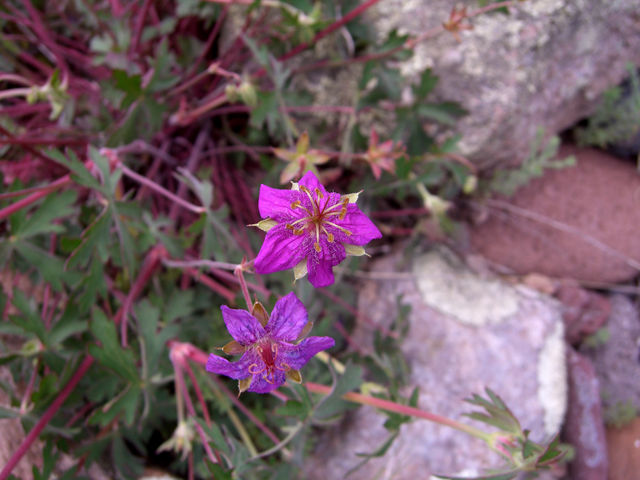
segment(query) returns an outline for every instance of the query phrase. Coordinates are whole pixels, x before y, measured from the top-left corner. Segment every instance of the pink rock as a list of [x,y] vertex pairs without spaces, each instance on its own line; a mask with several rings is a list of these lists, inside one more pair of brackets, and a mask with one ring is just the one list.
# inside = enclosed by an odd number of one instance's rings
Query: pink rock
[[578,345],[585,337],[594,333],[604,325],[611,311],[610,301],[602,295],[576,286],[562,285],[555,294],[557,298],[562,304],[562,315],[565,327],[565,337],[568,343],[572,345]]
[[622,282],[634,278],[640,270],[640,212],[638,206],[638,193],[640,189],[640,179],[633,163],[621,160],[595,149],[583,149],[571,146],[562,146],[559,153],[560,159],[572,154],[577,157],[577,166],[558,170],[549,169],[542,178],[533,180],[516,192],[512,199],[494,199],[487,202],[488,220],[470,230],[472,248],[490,260],[506,267],[519,274],[538,273],[552,277],[560,277],[592,282]]
[[599,384],[593,367],[589,359],[568,348],[567,355],[569,386],[569,399],[562,439],[575,447],[575,457],[570,466],[571,478],[583,480],[607,480],[608,464],[607,445],[601,408]]

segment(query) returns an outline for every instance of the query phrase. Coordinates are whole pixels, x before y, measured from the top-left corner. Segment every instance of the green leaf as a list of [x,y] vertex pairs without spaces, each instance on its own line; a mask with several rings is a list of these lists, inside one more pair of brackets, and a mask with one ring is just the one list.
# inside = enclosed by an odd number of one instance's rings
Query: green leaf
[[138,304],[135,309],[138,322],[138,328],[141,339],[144,345],[145,358],[148,371],[146,381],[157,371],[159,357],[166,339],[164,335],[159,335],[158,328],[158,322],[160,315],[160,310],[145,299]]
[[125,110],[131,106],[143,93],[142,86],[142,75],[129,75],[125,70],[113,70],[112,74],[115,81],[115,88],[125,92],[125,96],[122,100],[120,107],[121,109]]
[[506,406],[502,400],[490,389],[486,388],[486,392],[490,399],[490,401],[484,399],[476,394],[474,394],[472,399],[465,399],[465,401],[474,405],[484,408],[488,414],[477,412],[464,415],[484,423],[495,426],[505,432],[512,433],[520,438],[523,438],[523,433],[518,420]]
[[135,419],[135,415],[140,399],[141,387],[128,384],[124,390],[109,402],[101,408],[96,410],[89,420],[89,424],[94,425],[98,424],[103,427],[112,422],[117,415],[122,414],[126,425],[132,425]]
[[20,417],[20,415],[19,411],[6,407],[0,405],[0,421],[1,419],[12,418],[16,418]]
[[412,87],[414,93],[417,99],[421,100],[425,98],[432,90],[437,84],[439,80],[438,76],[432,74],[432,70],[429,68],[422,73],[419,85]]
[[80,317],[80,308],[72,302],[68,302],[66,309],[59,321],[54,324],[49,333],[49,345],[52,346],[61,343],[69,337],[75,334],[83,332],[88,329],[88,324],[87,320]]
[[68,274],[64,272],[64,263],[62,259],[26,241],[21,241],[14,244],[16,250],[27,262],[35,267],[40,273],[45,282],[50,283],[53,288],[57,291],[63,291],[63,280],[72,283],[77,279],[77,274],[73,273]]
[[39,314],[35,311],[23,292],[14,287],[12,303],[24,316],[20,316],[10,315],[9,317],[12,322],[18,325],[28,332],[34,333],[42,343],[46,345],[47,341],[47,332],[44,324]]
[[458,117],[465,115],[466,111],[453,102],[444,102],[437,104],[420,104],[416,106],[416,111],[418,115],[424,118],[436,121],[445,125],[454,126]]
[[334,383],[330,394],[317,404],[312,415],[314,419],[323,420],[341,413],[347,409],[354,406],[341,398],[344,394],[357,388],[362,382],[362,367],[348,363],[344,373]]
[[207,435],[216,450],[222,451],[225,455],[229,456],[231,453],[228,445],[224,435],[221,430],[216,423],[212,423],[210,427],[203,419],[195,417],[194,419],[203,429]]
[[297,418],[303,422],[309,415],[310,411],[307,405],[301,402],[294,400],[288,400],[285,404],[275,409],[275,414],[286,417],[293,417]]
[[94,251],[94,247],[102,248],[104,251],[109,243],[110,233],[111,208],[107,205],[85,230],[82,234],[82,242],[71,254],[68,258],[65,265],[65,269],[69,270],[74,268],[79,265],[85,265],[89,260]]
[[88,345],[89,353],[102,365],[110,369],[123,378],[136,385],[140,383],[140,380],[132,351],[128,349],[123,349],[119,343],[116,331],[115,324],[107,318],[105,314],[98,308],[93,308],[93,317],[90,323],[90,328],[97,341],[101,343],[101,347],[95,344]]
[[102,191],[102,187],[98,181],[78,158],[72,150],[68,150],[67,153],[68,157],[59,151],[57,150],[47,150],[43,153],[62,164],[72,172],[71,179],[80,185],[82,185],[97,191]]
[[116,227],[116,228],[120,242],[120,248],[123,264],[123,268],[128,271],[130,278],[134,278],[137,267],[137,264],[135,254],[135,243],[127,225],[122,219],[119,211],[114,203],[111,208],[112,212],[112,218]]
[[194,290],[186,290],[174,289],[171,294],[171,295],[164,306],[161,313],[163,322],[170,323],[180,318],[184,318],[192,314],[194,310]]
[[56,233],[61,233],[65,230],[63,226],[51,223],[55,220],[72,214],[73,210],[72,206],[76,199],[77,195],[75,191],[71,190],[53,193],[45,197],[44,201],[40,207],[34,211],[32,215],[22,224],[19,230],[12,233],[22,239],[26,239],[38,234],[55,232]]

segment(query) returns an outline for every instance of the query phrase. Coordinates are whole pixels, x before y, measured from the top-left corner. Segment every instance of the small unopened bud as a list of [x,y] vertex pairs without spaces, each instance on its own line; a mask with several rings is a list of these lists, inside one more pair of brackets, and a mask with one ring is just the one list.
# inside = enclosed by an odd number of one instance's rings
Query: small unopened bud
[[237,87],[233,84],[229,83],[225,88],[225,96],[226,94],[228,100],[232,103],[237,101],[239,97],[238,91]]
[[238,92],[242,101],[248,106],[253,108],[258,105],[258,99],[256,90],[254,86],[250,82],[244,81],[238,89]]
[[474,175],[469,175],[471,176],[466,177],[463,187],[463,193],[467,195],[469,195],[475,191],[477,187],[478,183],[478,177]]

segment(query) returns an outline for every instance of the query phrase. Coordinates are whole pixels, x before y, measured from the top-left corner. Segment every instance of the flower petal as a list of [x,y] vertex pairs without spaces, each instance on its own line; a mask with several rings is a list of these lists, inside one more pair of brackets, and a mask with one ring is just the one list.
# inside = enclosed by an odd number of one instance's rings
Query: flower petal
[[326,287],[333,284],[335,280],[332,268],[342,262],[346,257],[346,252],[341,243],[337,242],[329,243],[324,235],[320,240],[321,247],[321,251],[317,253],[315,249],[310,249],[308,259],[307,266],[310,283],[316,288]]
[[231,309],[224,305],[221,308],[224,321],[229,332],[234,339],[243,346],[247,346],[257,342],[257,340],[265,336],[266,332],[256,318],[251,315],[248,311],[239,309]]
[[321,351],[331,348],[335,345],[334,339],[330,337],[309,337],[301,342],[297,345],[282,343],[280,345],[278,356],[278,363],[282,363],[288,365],[291,369],[298,370],[308,363],[311,358]]
[[293,291],[276,302],[272,312],[270,321],[265,329],[273,340],[282,340],[288,342],[293,342],[305,327],[308,321],[308,315],[305,307],[301,301],[297,298]]
[[260,394],[268,393],[276,389],[284,384],[286,379],[284,371],[279,370],[275,370],[272,378],[269,379],[273,382],[272,383],[268,382],[261,374],[255,374],[248,390],[249,392],[262,393]]
[[259,212],[262,218],[270,217],[278,222],[286,221],[291,215],[291,204],[296,199],[292,197],[291,190],[279,189],[272,188],[265,185],[260,185],[259,202]]
[[226,359],[211,353],[206,365],[206,371],[220,375],[224,375],[237,380],[251,376],[247,368],[252,364],[257,362],[254,361],[257,356],[254,352],[246,352],[237,362],[230,362]]
[[363,245],[374,239],[383,237],[380,231],[366,215],[361,212],[357,205],[351,204],[347,204],[347,214],[342,222],[336,222],[340,226],[352,232],[352,235],[345,237],[341,241],[354,245]]
[[327,192],[323,185],[319,181],[317,177],[313,171],[309,171],[301,178],[298,184],[307,188],[311,191],[314,192],[317,187],[323,195],[326,196]]
[[303,246],[305,236],[293,235],[283,224],[279,224],[268,232],[259,253],[254,262],[255,271],[260,274],[267,274],[292,268],[306,257],[306,252]]

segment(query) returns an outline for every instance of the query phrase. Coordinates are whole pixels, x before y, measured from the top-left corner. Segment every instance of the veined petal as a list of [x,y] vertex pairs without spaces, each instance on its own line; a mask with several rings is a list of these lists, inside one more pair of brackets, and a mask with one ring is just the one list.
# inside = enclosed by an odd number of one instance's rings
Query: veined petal
[[252,344],[266,335],[265,330],[255,317],[252,316],[248,311],[239,309],[231,309],[224,305],[221,308],[224,321],[227,328],[232,337],[243,346],[247,346]]
[[311,191],[314,192],[317,187],[321,193],[325,196],[327,195],[327,192],[323,185],[320,183],[313,171],[309,171],[301,178],[299,182],[298,182],[300,186],[304,186]]
[[273,378],[269,378],[273,383],[268,382],[261,374],[257,374],[253,375],[253,379],[249,388],[248,389],[249,392],[262,393],[260,394],[268,393],[276,389],[284,384],[286,379],[285,376],[285,372],[280,370],[275,370],[273,374]]
[[335,280],[333,272],[333,267],[345,260],[346,256],[346,252],[344,247],[340,242],[329,243],[326,238],[321,238],[321,251],[316,253],[315,249],[310,251],[308,257],[307,266],[310,283],[317,288],[325,287],[333,284]]
[[354,245],[363,245],[374,239],[382,237],[382,234],[369,218],[361,212],[357,205],[351,204],[347,204],[347,213],[343,221],[342,221],[337,224],[353,233],[341,241]]
[[292,291],[277,301],[272,312],[270,321],[265,330],[266,330],[273,340],[281,340],[289,342],[293,342],[305,327],[308,321],[308,315],[305,307]]
[[309,360],[319,352],[333,347],[335,343],[334,339],[330,337],[309,337],[301,342],[297,345],[282,343],[280,345],[278,358],[278,362],[286,364],[292,369],[297,370],[301,368],[309,362]]
[[254,352],[246,352],[237,362],[230,362],[226,359],[211,353],[206,365],[206,369],[208,372],[226,376],[237,380],[251,376],[247,368],[254,362],[254,356],[257,357]]
[[276,189],[264,185],[260,185],[259,202],[259,211],[262,218],[270,217],[276,221],[281,222],[284,218],[288,218],[287,215],[291,210],[290,206],[294,199],[290,190]]
[[256,272],[260,274],[267,274],[292,268],[307,256],[303,247],[304,239],[303,235],[296,236],[289,232],[283,224],[279,224],[268,232],[259,253],[255,260],[254,265]]

